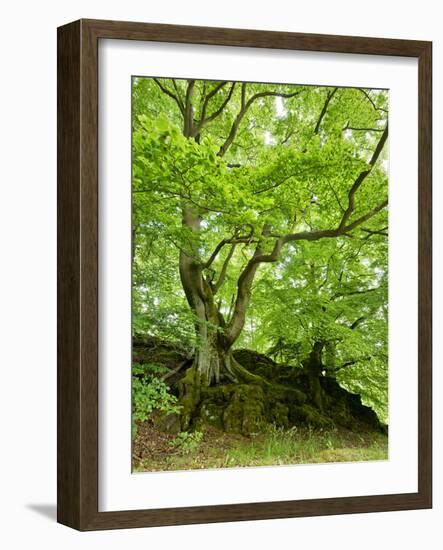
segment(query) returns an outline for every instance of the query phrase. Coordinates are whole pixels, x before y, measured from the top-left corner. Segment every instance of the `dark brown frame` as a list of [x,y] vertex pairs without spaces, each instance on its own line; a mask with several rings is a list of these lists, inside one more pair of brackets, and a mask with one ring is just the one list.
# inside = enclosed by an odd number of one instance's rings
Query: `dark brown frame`
[[[432,134],[432,42],[260,31],[91,20],[80,20],[58,28],[58,481],[58,522],[80,530],[92,530],[279,518],[432,508],[432,377],[431,364],[432,282],[431,278]],[[108,512],[98,512],[98,219],[98,124],[98,40],[103,38],[312,51],[414,57],[419,59],[419,158],[418,177],[419,199],[419,265],[418,448],[418,493],[318,499]]]

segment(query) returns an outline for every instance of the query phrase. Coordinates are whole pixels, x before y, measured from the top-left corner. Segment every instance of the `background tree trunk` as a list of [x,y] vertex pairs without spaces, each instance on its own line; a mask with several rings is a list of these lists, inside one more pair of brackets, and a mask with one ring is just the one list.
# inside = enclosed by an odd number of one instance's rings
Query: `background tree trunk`
[[310,388],[311,398],[320,411],[323,411],[322,387],[321,387],[320,378],[324,369],[322,358],[325,342],[321,341],[316,341],[314,344],[309,356],[303,363],[304,369],[308,376]]

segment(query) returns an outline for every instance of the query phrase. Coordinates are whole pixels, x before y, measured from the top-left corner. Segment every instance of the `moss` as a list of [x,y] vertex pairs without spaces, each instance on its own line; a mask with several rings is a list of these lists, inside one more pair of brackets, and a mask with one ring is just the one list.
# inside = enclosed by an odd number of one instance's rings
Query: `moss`
[[185,376],[178,382],[179,392],[179,402],[182,408],[181,415],[181,429],[184,431],[188,429],[190,425],[200,402],[202,381],[200,374],[196,366],[194,365],[186,371]]
[[334,422],[330,417],[326,416],[319,411],[315,407],[305,404],[301,406],[294,406],[290,408],[289,414],[289,418],[291,423],[296,425],[301,424],[306,424],[314,427],[325,428],[329,428],[334,427]]
[[175,346],[168,342],[155,337],[147,337],[143,339],[138,339],[133,342],[133,363],[155,363],[163,365],[165,368],[172,369],[185,360],[187,356],[186,350],[185,350],[178,346]]
[[235,388],[235,385],[231,384],[219,384],[211,387],[203,386],[201,388],[201,401],[210,401],[220,405],[226,404]]
[[234,350],[233,356],[234,355],[235,360],[251,373],[270,380],[274,380],[278,378],[280,369],[280,366],[268,357],[264,355],[254,351],[244,349]]
[[307,400],[306,394],[302,391],[294,387],[288,386],[281,384],[270,384],[265,387],[265,390],[268,400],[274,403],[279,401],[283,402],[299,404],[304,404]]
[[342,399],[335,401],[328,399],[328,403],[325,408],[325,412],[334,420],[337,425],[344,427],[351,430],[356,428],[356,420],[352,415],[350,411],[349,405],[346,399]]
[[219,429],[223,429],[223,416],[224,410],[223,406],[213,402],[209,401],[204,401],[201,405],[195,426],[196,430],[205,425],[209,425]]
[[371,428],[383,432],[384,428],[380,422],[375,412],[370,408],[362,404],[360,396],[349,392],[343,388],[332,378],[327,377],[323,377],[321,381],[326,404],[325,409],[337,424],[352,430],[356,430],[362,425],[367,428]]
[[160,431],[163,432],[176,435],[181,431],[181,416],[177,414],[173,413],[174,414],[159,414],[154,417],[154,427]]
[[244,435],[251,435],[260,432],[266,422],[264,414],[265,408],[265,398],[263,390],[260,386],[256,386],[247,384],[241,384],[236,386],[232,394],[228,405],[225,409],[223,415],[223,424],[226,431],[234,433],[240,433]]
[[360,396],[350,393],[340,386],[333,377],[319,375],[313,385],[311,375],[298,368],[279,364],[262,354],[248,350],[234,350],[231,365],[235,382],[207,386],[194,365],[186,370],[186,356],[182,348],[156,338],[147,338],[134,343],[134,360],[140,364],[151,363],[163,366],[167,369],[176,368],[183,362],[183,368],[167,380],[173,391],[178,396],[182,410],[179,420],[176,415],[155,419],[159,429],[172,433],[194,427],[206,425],[241,434],[257,433],[268,423],[284,427],[310,425],[318,427],[341,426],[354,431],[373,430],[386,433],[388,427],[382,426],[373,410],[362,404]]
[[265,385],[269,383],[265,378],[258,374],[252,372],[239,363],[233,358],[230,365],[232,373],[237,380],[241,383],[260,385],[260,386]]
[[289,426],[289,417],[288,419],[289,411],[289,407],[283,403],[277,402],[271,409],[270,419],[272,423],[273,423],[279,427],[288,428]]

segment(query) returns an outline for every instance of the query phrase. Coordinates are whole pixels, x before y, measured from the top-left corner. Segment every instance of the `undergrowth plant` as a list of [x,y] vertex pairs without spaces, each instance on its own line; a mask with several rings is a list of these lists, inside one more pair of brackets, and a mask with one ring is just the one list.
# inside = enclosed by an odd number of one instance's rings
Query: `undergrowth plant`
[[201,441],[203,437],[203,433],[199,431],[189,432],[184,431],[177,434],[176,438],[170,442],[171,446],[178,450],[184,454],[190,454],[197,450]]
[[152,364],[133,365],[132,394],[132,406],[133,410],[132,421],[132,432],[134,437],[137,432],[137,423],[146,421],[153,411],[157,410],[167,414],[178,414],[181,409],[177,397],[170,393],[168,385],[159,376],[166,369],[160,365]]

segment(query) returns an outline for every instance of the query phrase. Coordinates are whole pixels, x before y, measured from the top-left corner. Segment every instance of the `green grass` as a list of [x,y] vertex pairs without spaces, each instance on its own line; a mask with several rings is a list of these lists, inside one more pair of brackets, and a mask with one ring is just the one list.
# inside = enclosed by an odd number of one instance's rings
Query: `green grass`
[[284,430],[271,427],[267,432],[250,438],[238,435],[229,434],[213,429],[206,431],[197,437],[195,445],[182,447],[179,441],[188,439],[181,436],[160,436],[169,438],[167,446],[163,445],[163,451],[158,453],[152,444],[158,434],[149,432],[150,446],[148,453],[140,452],[141,446],[139,446],[138,456],[133,461],[133,471],[186,470],[204,468],[219,468],[339,462],[388,460],[388,437],[380,433],[368,432],[359,434],[345,430],[328,430],[296,429]]

